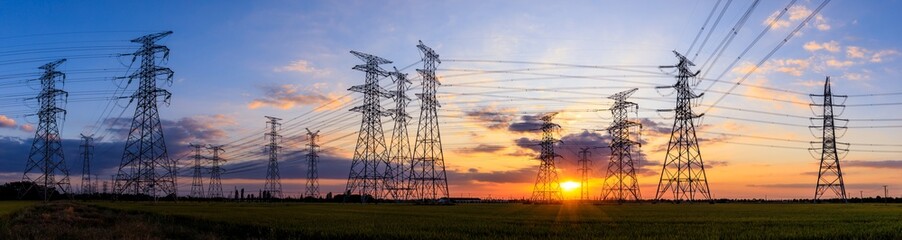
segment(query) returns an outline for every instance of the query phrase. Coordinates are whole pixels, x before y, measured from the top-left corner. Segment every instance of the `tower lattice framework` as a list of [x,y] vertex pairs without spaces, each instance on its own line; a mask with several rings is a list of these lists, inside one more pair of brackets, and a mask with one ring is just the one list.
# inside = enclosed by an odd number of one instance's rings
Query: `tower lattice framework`
[[91,170],[91,160],[94,155],[93,136],[87,136],[81,133],[82,144],[79,146],[81,151],[83,160],[82,177],[81,188],[82,194],[92,194],[96,193],[96,186],[93,182],[97,179],[92,179]]
[[211,145],[206,148],[212,152],[212,156],[207,158],[210,162],[210,181],[209,186],[207,193],[209,198],[224,198],[222,187],[221,176],[223,170],[221,166],[224,160],[220,157],[220,153],[224,151],[224,146],[217,146]]
[[534,186],[532,197],[532,201],[541,202],[558,202],[563,200],[559,179],[555,162],[557,157],[562,157],[554,152],[554,145],[560,141],[553,136],[560,130],[560,125],[552,122],[557,113],[551,113],[540,117],[543,122],[541,129],[542,133],[542,139],[540,143],[541,148],[541,152],[538,158],[540,161],[540,166]]
[[191,189],[190,196],[196,198],[204,198],[205,196],[203,186],[203,170],[202,163],[204,159],[202,152],[204,150],[205,146],[198,144],[193,144],[189,145],[193,148],[194,153],[193,160],[194,160],[193,164],[192,185]]
[[842,95],[833,95],[831,88],[830,79],[828,76],[825,81],[824,90],[824,94],[811,94],[812,99],[823,98],[822,104],[810,104],[814,107],[822,107],[822,113],[811,120],[822,120],[822,126],[812,126],[811,129],[820,129],[822,135],[819,137],[821,141],[812,142],[812,144],[819,144],[819,147],[814,147],[808,150],[820,153],[820,161],[814,201],[821,200],[827,192],[832,192],[836,198],[842,199],[842,201],[847,202],[847,196],[840,164],[841,156],[841,152],[847,152],[849,144],[836,141],[836,129],[845,129],[844,123],[841,127],[836,125],[836,121],[845,122],[849,120],[835,118],[834,107],[844,107],[844,105],[834,103],[835,98],[840,98],[844,99],[848,96]]
[[278,132],[281,127],[280,118],[266,116],[267,120],[267,127],[270,131],[263,136],[270,142],[265,147],[269,158],[266,178],[264,188],[263,190],[267,198],[282,198],[282,188],[278,160],[279,154],[282,148],[279,144],[282,140],[282,136]]
[[580,148],[579,155],[580,159],[578,161],[579,166],[578,171],[580,175],[580,200],[585,201],[590,200],[590,190],[589,181],[591,169],[589,165],[592,163],[590,158],[592,154],[589,147]]
[[420,42],[417,46],[423,55],[422,60],[424,64],[423,69],[416,69],[422,77],[422,93],[416,95],[421,102],[417,133],[411,158],[410,170],[408,178],[409,199],[430,203],[436,203],[443,198],[449,198],[450,194],[448,186],[437,110],[441,107],[436,97],[437,86],[441,84],[435,75],[437,64],[441,63],[439,56],[434,50]]
[[68,92],[56,87],[57,82],[64,83],[66,75],[55,69],[67,59],[61,59],[44,65],[38,68],[44,71],[39,80],[41,84],[41,91],[37,97],[40,107],[36,115],[39,121],[32,144],[22,180],[33,183],[20,192],[20,196],[24,196],[35,186],[41,187],[44,202],[49,200],[54,192],[70,195],[71,191],[68,166],[65,161],[61,142],[60,127],[65,118],[66,110],[57,106],[67,101]]
[[169,68],[157,66],[157,55],[161,55],[163,62],[169,59],[169,48],[155,43],[173,32],[168,31],[160,33],[147,35],[130,41],[141,44],[141,48],[132,54],[133,62],[140,58],[141,68],[135,73],[127,77],[129,83],[135,80],[139,81],[138,89],[130,98],[130,102],[137,102],[134,116],[125,146],[124,152],[115,182],[115,193],[120,194],[130,194],[157,197],[161,194],[165,196],[173,197],[177,196],[177,171],[175,161],[169,158],[161,124],[157,104],[161,97],[167,105],[171,97],[170,91],[157,87],[157,81],[162,80],[171,85],[174,72]]
[[690,71],[689,66],[696,66],[684,56],[673,50],[679,61],[676,66],[665,66],[661,68],[677,68],[676,84],[671,87],[675,89],[677,95],[673,127],[656,194],[655,200],[661,200],[669,192],[674,202],[685,201],[694,201],[700,198],[710,201],[711,197],[696,133],[694,120],[702,116],[692,113],[692,100],[701,97],[693,92],[689,81],[699,73]]
[[602,191],[602,200],[615,200],[619,202],[628,201],[637,201],[641,199],[632,153],[639,144],[637,134],[640,131],[632,131],[637,128],[641,129],[641,124],[636,120],[630,120],[630,113],[636,114],[638,110],[638,104],[625,100],[631,95],[639,89],[634,88],[613,95],[608,99],[613,99],[615,102],[611,109],[613,117],[613,124],[607,129],[612,138],[610,145],[611,153],[606,176]]
[[405,93],[410,87],[411,82],[407,78],[407,74],[402,73],[395,68],[395,71],[391,73],[396,89],[391,92],[395,104],[395,108],[390,110],[394,121],[394,125],[389,146],[389,160],[386,173],[389,184],[392,197],[397,200],[402,200],[407,197],[408,193],[407,182],[407,176],[408,172],[406,168],[411,158],[411,150],[408,129],[408,122],[411,118],[406,109],[411,99]]
[[347,90],[364,94],[363,104],[350,109],[350,111],[360,112],[362,116],[361,124],[346,188],[345,201],[352,195],[359,195],[362,202],[380,199],[390,195],[390,182],[386,180],[386,171],[389,167],[388,151],[385,142],[382,126],[382,117],[389,116],[390,112],[383,109],[381,105],[381,98],[388,98],[392,96],[390,92],[379,85],[379,78],[388,76],[387,72],[378,65],[392,63],[391,61],[372,55],[354,51],[350,52],[366,63],[354,66],[353,69],[366,72],[366,79],[364,84],[351,87]]
[[318,151],[320,146],[317,143],[319,136],[319,129],[315,132],[305,128],[307,132],[307,135],[309,143],[307,145],[308,149],[308,153],[306,155],[307,164],[306,185],[305,196],[309,197],[318,198],[320,197],[318,175]]

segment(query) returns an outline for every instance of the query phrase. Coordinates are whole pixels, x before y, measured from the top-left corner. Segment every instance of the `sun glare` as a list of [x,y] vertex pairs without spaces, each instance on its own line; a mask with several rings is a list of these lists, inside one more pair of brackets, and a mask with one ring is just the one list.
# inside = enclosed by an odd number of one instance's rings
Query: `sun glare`
[[560,185],[562,190],[565,191],[571,191],[580,187],[580,183],[572,181],[565,181],[567,182],[562,182]]

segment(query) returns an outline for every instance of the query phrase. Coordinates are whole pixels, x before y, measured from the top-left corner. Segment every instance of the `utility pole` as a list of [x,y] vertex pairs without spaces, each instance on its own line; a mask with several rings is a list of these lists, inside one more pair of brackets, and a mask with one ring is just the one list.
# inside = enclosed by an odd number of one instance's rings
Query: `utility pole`
[[[638,135],[641,129],[641,124],[636,120],[629,119],[630,113],[638,114],[638,104],[631,102],[625,100],[639,89],[634,88],[613,95],[608,98],[616,101],[611,109],[614,120],[612,124],[607,130],[612,137],[612,141],[610,145],[611,153],[604,184],[602,190],[602,200],[615,200],[620,203],[627,201],[639,201],[641,198],[633,160],[632,158],[633,146],[641,146],[634,134]],[[636,128],[640,129],[636,131],[631,131]]]
[[[694,201],[700,198],[705,200],[712,201],[711,195],[695,130],[695,119],[703,116],[694,114],[692,110],[692,100],[700,97],[704,94],[694,94],[689,81],[697,76],[699,72],[692,73],[689,67],[696,65],[679,53],[673,51],[679,61],[676,66],[664,66],[660,68],[676,68],[678,72],[676,84],[662,88],[674,88],[677,93],[676,106],[671,110],[675,112],[673,127],[656,193],[655,201],[661,201],[669,191],[672,196],[672,201],[678,202],[685,201]],[[658,110],[662,111],[672,111],[670,110]]]
[[212,157],[206,158],[211,161],[210,177],[210,181],[209,188],[207,192],[209,198],[223,198],[223,193],[221,179],[222,168],[221,167],[221,162],[224,160],[220,158],[219,154],[224,151],[222,144],[217,146],[211,145],[206,148],[212,151]]
[[540,129],[542,132],[542,139],[540,143],[541,151],[539,158],[540,162],[540,167],[533,190],[532,201],[539,202],[559,202],[563,200],[555,162],[556,158],[562,157],[554,152],[554,144],[561,141],[554,138],[554,134],[560,130],[560,125],[552,122],[557,112],[544,115],[541,119],[544,123]]
[[581,189],[580,200],[585,201],[589,201],[589,174],[590,170],[589,165],[592,162],[589,158],[591,155],[590,147],[582,147],[579,152],[580,158],[578,161],[579,166],[578,170],[581,177],[580,188]]
[[319,137],[319,130],[313,132],[305,127],[307,131],[308,141],[309,141],[308,145],[307,162],[307,176],[305,196],[316,198],[320,197],[319,189],[318,174],[317,164],[318,166],[318,150],[320,146],[316,143]]
[[389,161],[386,170],[386,178],[389,183],[391,195],[395,200],[403,200],[408,196],[407,179],[407,171],[405,171],[405,163],[411,160],[410,156],[411,150],[408,132],[408,121],[411,117],[407,114],[406,109],[411,99],[405,93],[410,87],[411,82],[407,78],[407,74],[402,73],[395,67],[394,72],[390,73],[396,86],[395,90],[390,92],[395,103],[395,108],[390,110],[394,121],[394,125],[391,138],[389,150]]
[[204,158],[201,152],[204,146],[199,144],[191,144],[190,146],[194,148],[194,156],[193,177],[192,186],[190,196],[196,198],[204,198],[205,196],[203,188],[202,173],[202,161]]
[[[40,104],[40,108],[36,114],[40,120],[34,137],[22,180],[31,183],[27,188],[20,192],[20,198],[25,196],[35,186],[41,187],[44,202],[48,201],[53,193],[71,194],[68,166],[65,162],[61,142],[60,127],[65,118],[66,110],[57,106],[58,103],[65,104],[69,93],[56,87],[57,82],[63,83],[67,75],[55,69],[67,59],[61,59],[44,65],[38,68],[44,71],[39,80],[43,89],[36,98]],[[57,174],[62,175],[57,181]]]
[[177,173],[176,164],[168,155],[157,105],[161,97],[164,103],[169,104],[171,93],[167,90],[156,86],[161,75],[164,81],[171,85],[174,72],[169,68],[157,66],[157,55],[162,55],[162,61],[168,60],[169,54],[169,48],[165,46],[156,44],[157,41],[171,34],[171,31],[147,35],[130,41],[141,44],[141,48],[132,54],[134,63],[140,57],[140,69],[131,75],[126,77],[130,83],[135,80],[139,80],[139,86],[135,93],[129,97],[130,102],[137,102],[133,119],[126,142],[124,152],[114,186],[116,194],[133,194],[137,196],[150,196],[156,200],[161,193],[164,197],[177,198]]
[[416,70],[422,77],[422,93],[416,95],[421,101],[419,121],[412,156],[408,183],[408,187],[411,199],[424,203],[439,203],[441,199],[451,198],[448,187],[437,109],[441,107],[436,96],[436,89],[440,83],[435,74],[437,64],[441,63],[439,56],[434,50],[419,41],[418,48],[423,54],[422,60],[425,68]]
[[92,183],[90,162],[93,157],[93,152],[94,148],[93,143],[93,136],[86,136],[83,134],[81,134],[82,141],[82,145],[79,146],[82,151],[83,163],[82,179],[81,186],[82,194],[92,194],[96,192],[96,188]]
[[[833,95],[831,89],[829,76],[825,79],[824,94],[811,94],[811,98],[818,97],[823,97],[823,104],[811,104],[812,107],[820,107],[824,109],[822,113],[811,120],[822,120],[822,126],[812,126],[811,129],[821,129],[820,141],[811,142],[814,144],[821,144],[821,148],[810,148],[811,151],[820,151],[821,155],[814,201],[818,202],[828,190],[832,191],[836,197],[847,203],[847,198],[840,164],[839,151],[848,151],[849,143],[836,142],[836,137],[835,132],[836,128],[844,129],[846,126],[836,126],[835,121],[847,122],[847,119],[838,119],[834,118],[834,106],[839,107],[845,107],[841,105],[834,104],[834,98],[845,98],[848,96],[842,95]],[[837,148],[838,144],[846,147],[844,148]]]
[[282,198],[282,190],[278,162],[278,157],[282,147],[279,145],[282,140],[282,136],[278,132],[281,128],[280,118],[265,116],[270,121],[267,121],[267,126],[270,130],[270,132],[263,134],[265,139],[269,140],[269,144],[265,145],[265,149],[269,154],[268,166],[266,180],[264,188],[264,192],[267,192],[269,198]]
[[391,114],[381,107],[381,98],[393,97],[391,93],[379,85],[379,78],[390,75],[378,65],[392,63],[391,61],[372,55],[354,51],[350,52],[365,63],[354,66],[353,69],[366,72],[366,79],[364,84],[351,87],[348,91],[364,93],[363,105],[355,107],[349,110],[362,113],[362,119],[345,193],[345,203],[352,194],[359,195],[362,203],[372,200],[378,200],[391,193],[386,192],[390,186],[385,177],[389,162],[387,148],[385,142],[381,118]]

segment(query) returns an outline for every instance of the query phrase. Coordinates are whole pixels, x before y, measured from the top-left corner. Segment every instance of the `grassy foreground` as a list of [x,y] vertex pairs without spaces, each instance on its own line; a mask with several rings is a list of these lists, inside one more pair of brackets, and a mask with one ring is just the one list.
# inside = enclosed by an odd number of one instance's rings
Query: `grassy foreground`
[[193,203],[188,202],[170,203],[96,202],[97,206],[131,212],[149,213],[181,221],[206,221],[228,231],[227,236],[236,238],[315,239],[355,238],[432,239],[470,239],[474,238],[503,239],[644,239],[648,238],[667,239],[760,239],[764,238],[843,239],[902,239],[902,204],[705,204],[584,205],[576,204],[552,205],[487,204],[444,206],[329,204]]

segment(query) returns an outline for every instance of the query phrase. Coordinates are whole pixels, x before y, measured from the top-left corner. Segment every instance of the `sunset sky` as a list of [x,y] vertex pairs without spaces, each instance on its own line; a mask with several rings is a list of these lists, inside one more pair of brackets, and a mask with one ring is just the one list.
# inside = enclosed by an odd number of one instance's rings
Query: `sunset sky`
[[[576,152],[581,147],[600,147],[593,152],[592,195],[600,194],[610,137],[604,130],[611,122],[609,95],[633,88],[640,89],[629,99],[639,105],[638,119],[643,123],[641,154],[636,155],[642,198],[654,198],[674,114],[656,110],[675,107],[672,90],[654,88],[675,83],[671,70],[657,67],[676,64],[673,49],[693,58],[702,77],[695,92],[706,92],[693,111],[706,114],[697,130],[713,198],[812,198],[819,162],[807,150],[816,139],[807,125],[816,124],[808,95],[822,93],[825,76],[831,76],[834,94],[850,95],[840,118],[851,119],[840,141],[851,143],[850,151],[841,162],[849,197],[882,195],[885,184],[893,196],[902,195],[902,113],[896,111],[902,103],[902,44],[902,18],[895,10],[902,9],[900,1],[832,1],[793,37],[789,34],[823,2],[818,0],[799,0],[780,18],[773,20],[790,1],[731,1],[716,27],[712,26],[727,1],[723,1],[700,33],[717,1],[569,1],[565,4],[537,1],[235,1],[226,3],[194,1],[4,1],[0,5],[0,118],[0,181],[20,181],[37,121],[35,117],[37,88],[38,66],[58,58],[70,59],[59,68],[69,76],[64,88],[71,93],[61,134],[74,187],[80,180],[82,165],[78,152],[79,134],[94,134],[98,140],[94,171],[103,180],[116,173],[123,152],[123,129],[128,129],[135,106],[119,96],[130,96],[135,86],[113,78],[131,73],[131,57],[116,54],[133,52],[138,46],[128,41],[142,35],[169,30],[175,33],[160,42],[173,49],[166,65],[174,70],[171,105],[159,105],[170,156],[188,167],[188,143],[226,144],[223,189],[262,189],[265,170],[263,149],[265,116],[282,117],[286,148],[280,163],[284,192],[295,197],[303,192],[305,171],[303,155],[305,128],[321,131],[323,151],[320,167],[322,192],[343,192],[360,122],[360,113],[347,111],[363,96],[346,90],[364,81],[364,73],[350,69],[361,61],[347,52],[355,50],[386,58],[408,75],[414,83],[409,95],[420,92],[418,39],[436,50],[443,62],[438,66],[441,131],[452,196],[529,198],[538,168],[536,139],[539,114],[561,111],[554,121],[561,125],[558,167],[561,181],[578,181]],[[415,138],[419,101],[409,106],[411,139]],[[182,195],[190,192],[190,172],[182,170],[178,181]],[[754,67],[785,39],[789,40],[759,67]],[[383,118],[386,138],[390,136],[391,118]],[[578,188],[565,192],[566,199],[579,197]],[[769,24],[771,29],[743,54]],[[389,86],[392,80],[385,78],[380,85]],[[740,22],[748,10],[747,22]],[[714,52],[723,45],[722,55]]]

